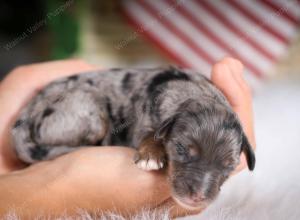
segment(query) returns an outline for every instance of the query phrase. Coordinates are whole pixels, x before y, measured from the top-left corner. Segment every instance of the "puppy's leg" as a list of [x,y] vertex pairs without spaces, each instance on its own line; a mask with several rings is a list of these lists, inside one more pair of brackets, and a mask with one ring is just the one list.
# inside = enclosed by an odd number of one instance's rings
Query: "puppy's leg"
[[166,157],[165,149],[161,141],[158,141],[154,140],[154,136],[153,134],[149,134],[142,140],[137,150],[138,151],[135,155],[134,160],[138,167],[141,169],[149,171],[150,170],[158,170],[162,168],[166,165],[167,158]]
[[15,124],[12,130],[12,136],[15,149],[19,158],[25,162],[30,163],[34,163],[41,160],[48,160],[77,149],[84,146],[100,145],[106,133],[106,126],[105,115],[101,109],[101,104],[95,100],[92,94],[79,90],[65,92],[58,102],[49,102],[49,97],[37,99],[31,106],[27,107],[19,119]]

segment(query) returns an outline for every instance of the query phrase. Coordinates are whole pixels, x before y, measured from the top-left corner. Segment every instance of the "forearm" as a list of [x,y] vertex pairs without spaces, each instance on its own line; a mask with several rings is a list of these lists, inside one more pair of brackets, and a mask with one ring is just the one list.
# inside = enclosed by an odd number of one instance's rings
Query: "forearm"
[[15,213],[23,219],[31,219],[35,216],[43,214],[47,215],[51,213],[53,215],[58,214],[63,212],[64,207],[63,205],[65,197],[60,186],[62,173],[47,163],[43,163],[30,168],[15,172],[0,177],[0,218],[4,215],[11,211]]

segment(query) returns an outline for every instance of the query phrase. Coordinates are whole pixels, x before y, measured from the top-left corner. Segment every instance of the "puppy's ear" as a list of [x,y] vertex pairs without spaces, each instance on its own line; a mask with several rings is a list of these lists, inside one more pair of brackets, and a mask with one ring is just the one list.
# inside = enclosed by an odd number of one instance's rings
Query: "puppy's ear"
[[246,157],[248,168],[248,169],[252,171],[253,170],[254,170],[256,159],[255,160],[255,155],[253,149],[248,140],[245,134],[243,134],[242,141],[242,145],[241,149],[243,153],[244,152]]
[[156,140],[160,140],[166,138],[169,133],[175,122],[176,118],[174,115],[173,117],[171,117],[162,122],[160,126],[156,132],[155,131],[154,139]]

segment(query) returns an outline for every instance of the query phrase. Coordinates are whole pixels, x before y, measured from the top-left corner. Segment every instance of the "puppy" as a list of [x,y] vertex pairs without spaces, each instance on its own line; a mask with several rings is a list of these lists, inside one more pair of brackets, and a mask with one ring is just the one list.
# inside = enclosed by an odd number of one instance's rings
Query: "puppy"
[[166,68],[138,69],[114,69],[71,76],[51,83],[39,92],[22,111],[12,130],[12,138],[17,155],[22,160],[28,163],[33,163],[43,160],[48,160],[85,146],[122,145],[130,146],[138,149],[134,159],[138,167],[145,170],[156,170],[166,167],[174,199],[181,205],[191,209],[205,206],[215,199],[219,192],[221,186],[238,164],[241,152],[245,153],[249,169],[253,171],[255,164],[255,155],[244,133],[238,118],[223,95],[209,80],[199,73],[190,70],[173,67]]

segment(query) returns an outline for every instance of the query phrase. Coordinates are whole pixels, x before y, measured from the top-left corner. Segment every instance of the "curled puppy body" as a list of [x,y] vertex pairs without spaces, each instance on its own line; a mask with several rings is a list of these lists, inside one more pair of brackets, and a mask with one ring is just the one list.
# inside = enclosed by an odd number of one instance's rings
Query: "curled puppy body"
[[84,146],[124,145],[136,148],[137,152],[134,160],[139,168],[146,170],[155,170],[166,167],[174,199],[180,204],[188,208],[195,208],[206,205],[216,197],[222,184],[238,164],[241,152],[245,153],[250,171],[254,169],[255,157],[236,115],[220,91],[212,85],[210,81],[199,73],[185,69],[170,67],[168,68],[136,69],[114,69],[71,76],[51,83],[38,93],[22,111],[12,130],[12,137],[17,155],[24,161],[28,163],[51,159]]

